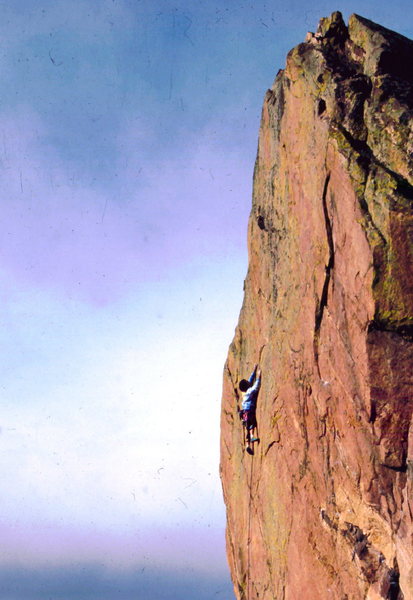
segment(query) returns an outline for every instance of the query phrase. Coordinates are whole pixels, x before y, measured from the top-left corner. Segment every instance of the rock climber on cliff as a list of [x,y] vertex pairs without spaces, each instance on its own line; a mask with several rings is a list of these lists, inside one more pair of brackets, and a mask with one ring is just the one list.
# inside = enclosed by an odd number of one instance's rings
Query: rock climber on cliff
[[256,409],[257,399],[261,383],[261,369],[256,365],[248,380],[242,379],[239,384],[239,388],[242,393],[242,403],[239,412],[240,417],[246,429],[246,451],[250,454],[254,454],[252,444],[260,440],[253,434],[257,427],[256,416]]

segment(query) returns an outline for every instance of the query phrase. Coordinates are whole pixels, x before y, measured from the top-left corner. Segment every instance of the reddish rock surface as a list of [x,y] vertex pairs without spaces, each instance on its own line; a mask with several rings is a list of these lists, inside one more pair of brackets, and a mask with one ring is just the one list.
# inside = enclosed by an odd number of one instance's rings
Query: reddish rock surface
[[[227,551],[236,595],[239,600],[345,600],[368,599],[413,600],[413,271],[413,69],[413,42],[354,14],[346,27],[339,12],[321,21],[318,30],[289,53],[286,66],[265,96],[254,177],[253,205],[249,225],[249,264],[243,306],[225,367],[221,428],[221,475],[227,511]],[[259,361],[264,375],[256,409],[260,441],[252,457],[244,451],[242,427],[237,412],[240,402],[238,383]]]

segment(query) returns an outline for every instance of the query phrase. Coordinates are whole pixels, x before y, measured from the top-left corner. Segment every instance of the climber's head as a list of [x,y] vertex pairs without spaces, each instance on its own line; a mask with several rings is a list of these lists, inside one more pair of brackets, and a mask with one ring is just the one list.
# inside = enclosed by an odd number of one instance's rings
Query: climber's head
[[248,380],[242,379],[239,383],[239,389],[243,392],[245,392],[250,386],[251,388],[251,384]]

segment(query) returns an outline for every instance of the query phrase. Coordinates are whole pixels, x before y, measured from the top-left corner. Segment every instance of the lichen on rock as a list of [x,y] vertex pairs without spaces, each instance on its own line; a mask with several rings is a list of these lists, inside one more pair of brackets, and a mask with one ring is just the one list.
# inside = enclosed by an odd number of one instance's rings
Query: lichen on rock
[[[243,306],[225,367],[221,425],[221,475],[227,512],[227,550],[234,587],[238,600],[371,599],[413,600],[413,205],[413,42],[355,14],[346,26],[339,11],[321,21],[317,31],[288,53],[286,67],[279,72],[264,101],[254,176],[253,204],[248,229],[249,264]],[[258,361],[264,373],[257,409],[260,442],[253,457],[244,453],[242,427],[237,415],[240,399],[238,383]]]

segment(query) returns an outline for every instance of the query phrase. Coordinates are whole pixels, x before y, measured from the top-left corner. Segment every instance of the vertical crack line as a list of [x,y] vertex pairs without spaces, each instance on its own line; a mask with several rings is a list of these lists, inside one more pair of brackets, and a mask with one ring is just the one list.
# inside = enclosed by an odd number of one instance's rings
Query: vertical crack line
[[247,600],[250,600],[250,591],[251,579],[250,575],[251,561],[251,552],[250,548],[251,542],[251,510],[253,502],[252,488],[253,472],[253,456],[251,459],[250,481],[249,488],[250,496],[249,494],[248,513],[248,528],[247,551]]
[[325,267],[325,277],[320,300],[317,302],[315,314],[314,339],[313,343],[315,363],[316,363],[319,377],[321,378],[321,375],[319,365],[319,343],[320,331],[324,312],[327,302],[332,269],[334,268],[334,247],[332,226],[327,207],[327,195],[330,179],[330,173],[328,173],[325,180],[322,198],[322,205],[324,217],[329,254],[328,262]]

